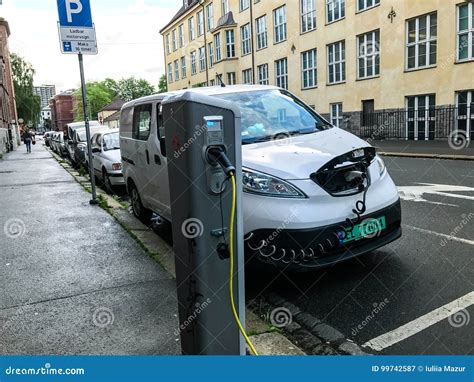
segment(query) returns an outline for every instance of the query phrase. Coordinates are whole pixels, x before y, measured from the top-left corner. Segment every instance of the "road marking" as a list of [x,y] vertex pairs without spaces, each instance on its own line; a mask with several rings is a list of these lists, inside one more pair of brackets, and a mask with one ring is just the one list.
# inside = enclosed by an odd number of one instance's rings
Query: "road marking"
[[406,339],[439,322],[460,311],[465,309],[474,304],[474,292],[470,292],[454,301],[449,303],[394,330],[386,333],[369,341],[362,345],[364,347],[368,347],[377,351],[380,351]]
[[450,241],[454,241],[470,245],[474,245],[474,241],[453,236],[424,229],[412,226],[406,225],[402,225],[405,227],[409,229],[410,229],[424,233],[431,234],[440,237],[444,238]]
[[451,192],[474,192],[474,188],[470,187],[452,185],[448,185],[424,183],[419,183],[415,186],[406,186],[398,187],[399,195],[403,200],[417,202],[425,202],[425,203],[458,207],[457,205],[449,204],[442,202],[438,202],[430,201],[424,198],[425,193],[426,194],[438,195],[453,198],[469,200],[474,200],[474,196],[455,194]]

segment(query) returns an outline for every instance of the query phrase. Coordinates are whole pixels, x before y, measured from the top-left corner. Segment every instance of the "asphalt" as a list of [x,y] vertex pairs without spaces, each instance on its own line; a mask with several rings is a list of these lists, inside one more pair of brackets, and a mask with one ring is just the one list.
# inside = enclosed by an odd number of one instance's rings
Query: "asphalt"
[[402,140],[372,140],[369,142],[381,152],[402,155],[408,155],[412,154],[420,156],[437,156],[472,157],[474,160],[474,144],[470,142],[461,143],[460,147],[456,148],[448,143],[448,140],[424,141]]
[[[426,193],[417,201],[402,199],[403,235],[401,239],[368,255],[311,274],[247,274],[247,291],[249,300],[267,292],[275,292],[301,309],[342,332],[348,338],[361,345],[379,336],[398,328],[472,292],[474,276],[473,258],[474,218],[462,225],[463,218],[474,212],[474,167],[471,162],[443,160],[385,157],[386,165],[400,190],[407,186],[428,187],[433,184],[466,187],[465,189],[435,194]],[[466,309],[471,323],[465,322],[458,327],[452,326],[447,318],[396,344],[382,350],[381,354],[454,354],[458,355],[473,354],[474,333],[472,325],[474,311],[472,306]],[[440,234],[449,235],[456,230],[456,237],[465,241],[449,241],[443,246]]]
[[180,350],[175,332],[178,326],[175,280],[148,256],[123,228],[104,210],[89,205],[90,196],[51,156],[41,145],[35,145],[32,154],[26,154],[24,147],[6,155],[0,165],[0,354],[178,354]]

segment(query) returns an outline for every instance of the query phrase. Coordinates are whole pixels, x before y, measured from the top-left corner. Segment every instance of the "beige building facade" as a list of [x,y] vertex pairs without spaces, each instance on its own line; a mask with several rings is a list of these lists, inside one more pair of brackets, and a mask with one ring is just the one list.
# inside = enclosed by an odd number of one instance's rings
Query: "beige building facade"
[[[402,129],[407,139],[433,139],[445,136],[449,131],[439,133],[443,127],[432,121],[431,109],[451,106],[449,117],[453,122],[449,129],[460,129],[474,139],[474,4],[472,0],[253,0],[213,0],[185,1],[175,16],[162,30],[169,91],[203,85],[217,85],[219,74],[226,84],[239,83],[271,84],[286,88],[325,115],[336,125],[343,127],[348,122],[355,131],[365,123],[360,115],[397,110],[412,111],[417,114],[405,114]],[[416,122],[423,117],[423,123]]]

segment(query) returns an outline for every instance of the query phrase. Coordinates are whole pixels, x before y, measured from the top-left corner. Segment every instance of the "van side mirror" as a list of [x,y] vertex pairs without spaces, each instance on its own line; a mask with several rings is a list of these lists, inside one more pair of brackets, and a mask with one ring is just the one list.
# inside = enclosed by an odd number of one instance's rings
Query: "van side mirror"
[[99,149],[101,148],[93,147],[92,149],[92,153],[100,153],[101,150]]

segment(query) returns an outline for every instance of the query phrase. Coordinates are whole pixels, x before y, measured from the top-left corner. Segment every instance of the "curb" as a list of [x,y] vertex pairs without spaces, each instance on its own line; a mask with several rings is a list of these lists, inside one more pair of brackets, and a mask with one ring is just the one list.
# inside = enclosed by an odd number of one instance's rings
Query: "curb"
[[273,292],[266,295],[262,301],[255,308],[261,311],[262,315],[270,316],[270,320],[280,327],[290,339],[304,350],[307,354],[316,355],[370,355],[370,353],[365,352],[355,343],[351,340],[345,337],[340,331],[309,314],[300,310],[297,306],[291,303],[276,293]]
[[435,154],[411,153],[384,152],[380,151],[377,153],[382,156],[393,157],[405,157],[409,158],[430,159],[453,160],[470,161],[474,161],[474,156],[464,155],[457,155]]
[[[153,224],[148,227],[137,219],[131,215],[127,217],[133,219],[133,226],[126,222],[123,214],[124,210],[129,215],[128,209],[114,199],[114,198],[97,187],[97,196],[107,203],[99,203],[100,207],[110,214],[114,219],[140,246],[144,251],[175,279],[175,273],[173,249],[159,236],[151,228]],[[247,331],[250,327],[253,333],[249,335],[260,355],[306,355],[303,349],[278,332],[272,330],[272,328],[267,322],[263,320],[247,305]],[[48,148],[47,150],[58,163],[62,167],[73,177],[76,182],[89,192],[90,182],[87,176],[81,176],[70,164],[64,164],[65,160],[57,155]]]

